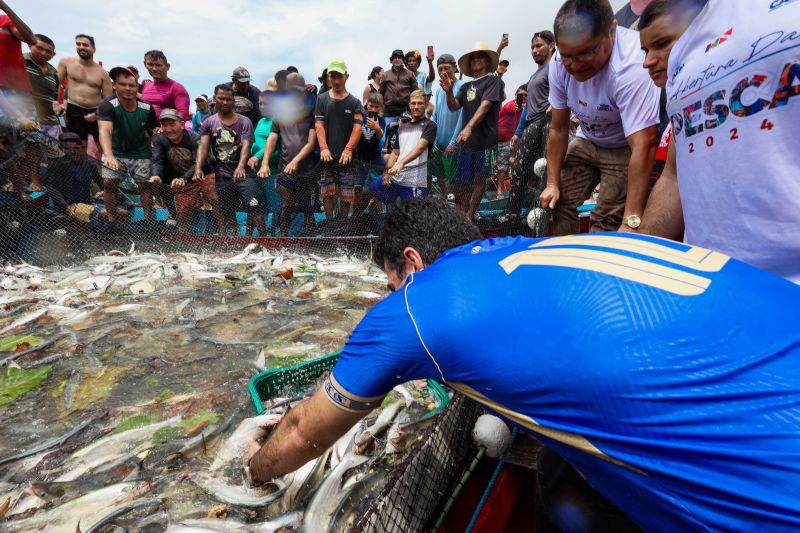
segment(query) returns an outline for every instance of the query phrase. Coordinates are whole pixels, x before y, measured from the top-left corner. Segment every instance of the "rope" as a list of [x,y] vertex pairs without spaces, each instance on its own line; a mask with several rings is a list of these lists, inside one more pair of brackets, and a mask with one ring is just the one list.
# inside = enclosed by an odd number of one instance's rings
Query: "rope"
[[465,533],[470,533],[472,530],[485,504],[497,478],[504,465],[513,443],[518,432],[518,428],[515,427],[511,435],[508,446],[498,463],[494,472],[473,515],[471,520],[466,528]]

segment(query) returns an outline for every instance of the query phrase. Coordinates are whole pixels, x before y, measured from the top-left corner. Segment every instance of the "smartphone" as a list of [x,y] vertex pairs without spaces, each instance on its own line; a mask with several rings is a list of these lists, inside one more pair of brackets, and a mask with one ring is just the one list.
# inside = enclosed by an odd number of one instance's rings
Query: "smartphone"
[[434,52],[433,47],[432,45],[428,45],[427,48],[427,57],[434,57]]
[[517,109],[521,109],[523,104],[525,95],[521,94],[517,94],[516,97],[516,107]]
[[367,113],[367,116],[369,119],[378,120],[378,113],[371,111]]
[[508,39],[509,35],[508,33],[503,33],[503,39]]

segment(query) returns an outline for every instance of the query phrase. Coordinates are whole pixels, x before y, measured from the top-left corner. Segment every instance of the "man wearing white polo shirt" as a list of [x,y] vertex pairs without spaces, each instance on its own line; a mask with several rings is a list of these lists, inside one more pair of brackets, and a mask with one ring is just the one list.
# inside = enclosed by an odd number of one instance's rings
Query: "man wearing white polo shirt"
[[[658,142],[657,127],[659,120],[659,91],[641,67],[644,55],[640,48],[638,33],[624,28],[618,28],[608,0],[567,0],[559,11],[554,24],[555,34],[559,53],[551,64],[549,74],[552,117],[547,149],[547,185],[540,197],[542,206],[554,209],[554,229],[556,236],[577,233],[579,225],[576,209],[599,184],[599,198],[591,216],[592,231],[630,230],[638,227],[646,201],[648,183]],[[577,138],[568,146],[570,111],[581,121]]]

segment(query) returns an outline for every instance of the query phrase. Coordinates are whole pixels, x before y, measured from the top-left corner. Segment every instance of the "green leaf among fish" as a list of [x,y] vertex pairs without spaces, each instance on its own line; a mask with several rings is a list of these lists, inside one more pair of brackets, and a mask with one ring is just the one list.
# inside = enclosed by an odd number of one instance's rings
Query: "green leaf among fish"
[[13,335],[0,338],[0,352],[14,352],[20,344],[26,344],[31,347],[35,347],[44,342],[43,338],[33,335]]
[[292,355],[281,357],[273,358],[268,361],[267,368],[272,369],[285,367],[292,366],[305,362],[308,358],[308,354],[304,354]]
[[0,407],[11,403],[18,397],[37,387],[41,382],[47,378],[52,369],[52,365],[45,365],[27,370],[16,366],[8,366],[0,379]]
[[125,418],[118,423],[115,429],[116,432],[123,432],[129,430],[134,429],[153,424],[161,420],[161,417],[157,414],[152,413],[148,414],[143,414],[133,415]]

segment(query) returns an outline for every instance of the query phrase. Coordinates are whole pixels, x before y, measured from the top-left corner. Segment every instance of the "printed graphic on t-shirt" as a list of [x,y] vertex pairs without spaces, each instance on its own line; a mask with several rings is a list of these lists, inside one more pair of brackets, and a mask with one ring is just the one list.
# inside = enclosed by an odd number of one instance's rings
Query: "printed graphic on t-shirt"
[[178,174],[185,174],[193,165],[192,151],[182,146],[174,146],[169,149],[167,153],[167,160],[174,171]]
[[239,114],[248,115],[253,109],[253,104],[250,99],[245,96],[234,96],[234,111]]
[[217,133],[216,146],[216,154],[219,161],[224,163],[235,162],[239,159],[234,157],[241,148],[238,142],[237,137],[233,131],[222,127]]

